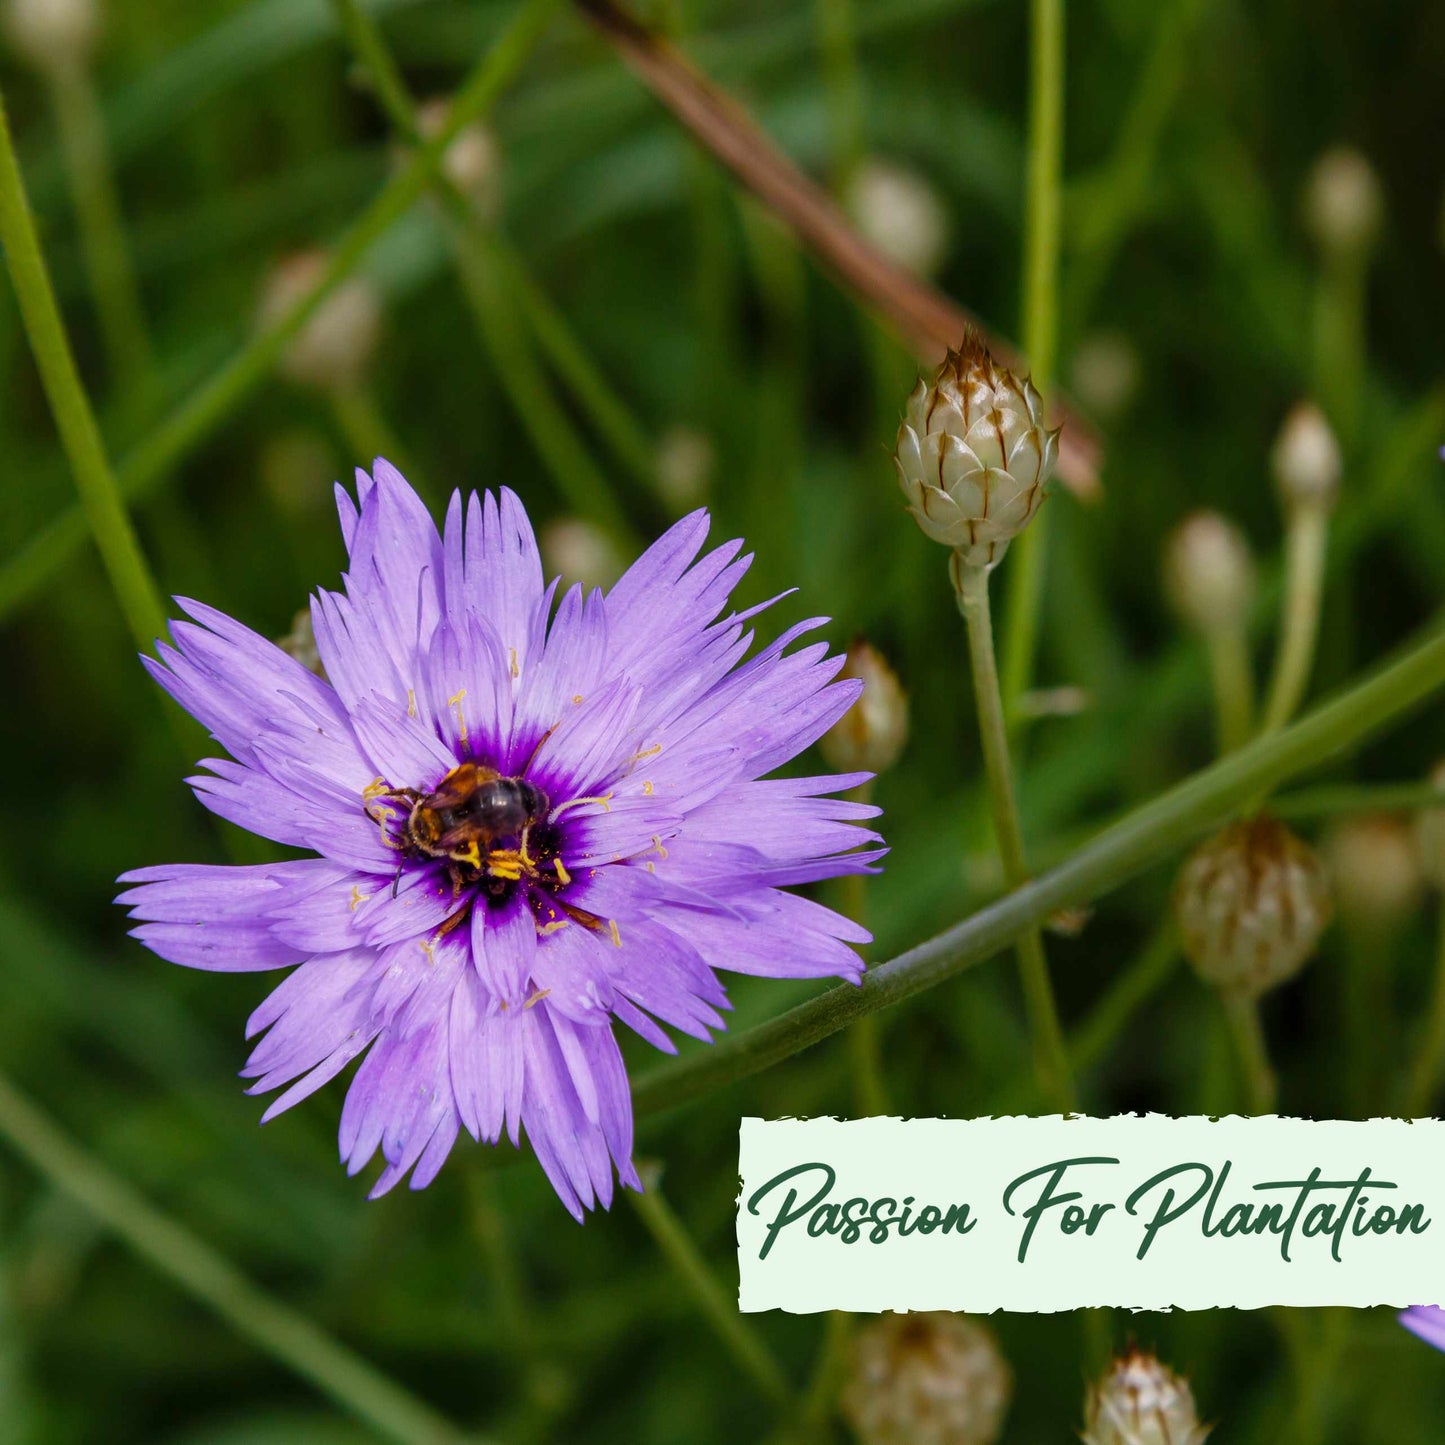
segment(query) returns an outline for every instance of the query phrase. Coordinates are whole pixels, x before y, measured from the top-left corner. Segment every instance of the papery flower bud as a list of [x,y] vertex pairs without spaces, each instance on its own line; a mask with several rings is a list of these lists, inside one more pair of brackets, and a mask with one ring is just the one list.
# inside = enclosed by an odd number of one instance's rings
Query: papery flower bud
[[1190,1385],[1151,1354],[1132,1349],[1114,1362],[1102,1379],[1088,1390],[1083,1445],[1203,1445],[1210,1428],[1200,1425]]
[[1000,1434],[1012,1387],[1010,1371],[987,1328],[965,1316],[940,1312],[885,1315],[861,1329],[853,1342],[849,1376],[841,1398],[842,1411],[864,1445],[991,1445]]
[[830,768],[840,773],[863,772],[881,773],[895,764],[908,738],[909,702],[897,676],[885,658],[861,637],[851,644],[840,679],[862,679],[863,691],[848,712],[820,739],[820,748]]
[[1127,407],[1136,394],[1140,378],[1139,356],[1131,342],[1125,336],[1111,332],[1100,332],[1085,338],[1076,349],[1071,367],[1072,385],[1077,398],[1087,410],[1103,420],[1114,418]]
[[[354,384],[369,366],[379,340],[382,308],[376,286],[364,277],[354,276],[335,287],[285,349],[279,368],[295,384],[322,390],[344,389]],[[258,312],[258,325],[264,329],[278,322],[319,280],[330,261],[325,252],[313,249],[295,253],[279,262],[266,279]]]
[[[485,221],[496,220],[501,208],[501,152],[494,133],[481,123],[475,122],[462,127],[449,145],[442,159],[442,172],[455,188],[471,201]],[[446,98],[433,98],[418,107],[416,118],[417,131],[425,140],[436,136],[445,127],[451,104]]]
[[[1416,819],[1416,837],[1420,864],[1426,883],[1436,888],[1445,888],[1445,805],[1421,810]],[[1430,773],[1429,783],[1437,789],[1445,793],[1445,760],[1441,760]]]
[[1059,433],[1044,426],[1042,399],[1035,387],[996,364],[976,333],[969,332],[958,351],[951,351],[931,380],[921,380],[908,399],[905,418],[898,435],[894,462],[911,512],[927,536],[954,549],[965,566],[993,566],[1038,509],[1057,459]]
[[1277,820],[1264,815],[1229,825],[1201,846],[1185,862],[1175,887],[1174,904],[1184,951],[1202,979],[1224,992],[1255,998],[1296,974],[1310,957],[1331,917],[1331,896],[1323,865],[1314,850]]
[[1189,627],[1206,636],[1242,629],[1254,599],[1256,571],[1248,543],[1240,529],[1218,512],[1202,511],[1192,514],[1172,534],[1166,546],[1164,573],[1165,591],[1174,610]]
[[566,517],[547,523],[539,533],[539,549],[548,574],[560,576],[567,584],[576,582],[588,587],[610,587],[625,571],[625,563],[611,539],[598,526],[578,518]]
[[947,251],[950,230],[949,215],[936,189],[920,174],[893,162],[874,159],[860,163],[849,181],[843,197],[844,208],[859,232],[885,256],[919,275],[930,276],[936,272]]
[[293,618],[291,632],[277,640],[278,647],[319,677],[325,678],[326,674],[320,656],[314,632],[311,609],[307,607],[297,611]]
[[1295,406],[1286,418],[1274,446],[1271,457],[1274,476],[1285,506],[1306,505],[1332,506],[1337,497],[1342,469],[1341,453],[1333,431],[1321,410],[1312,403],[1302,402]]
[[14,50],[39,71],[46,71],[81,65],[90,59],[100,32],[101,18],[96,0],[6,0],[3,17],[4,32]]
[[1323,849],[1335,901],[1342,921],[1366,932],[1388,931],[1419,905],[1423,881],[1419,852],[1409,826],[1391,815],[1352,817],[1340,822],[1327,834]]
[[659,489],[665,501],[680,514],[704,503],[710,490],[715,458],[714,446],[705,434],[686,426],[674,426],[663,435],[659,443],[656,465]]
[[1337,255],[1358,255],[1371,247],[1378,233],[1384,210],[1382,194],[1375,170],[1364,155],[1352,147],[1340,146],[1325,152],[1317,161],[1308,180],[1305,201],[1306,221],[1315,240],[1325,252]]

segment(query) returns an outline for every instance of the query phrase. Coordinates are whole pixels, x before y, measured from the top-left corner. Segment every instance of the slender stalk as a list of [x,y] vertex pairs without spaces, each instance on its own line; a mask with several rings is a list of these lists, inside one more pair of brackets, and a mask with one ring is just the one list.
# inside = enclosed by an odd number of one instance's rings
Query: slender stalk
[[419,475],[404,446],[387,424],[375,396],[364,382],[355,382],[329,390],[327,397],[339,431],[356,464],[369,467],[374,458],[385,457],[416,484]]
[[1445,909],[1441,911],[1434,983],[1419,1047],[1411,1072],[1406,1101],[1406,1117],[1426,1117],[1430,1111],[1445,1071]]
[[889,961],[869,969],[860,986],[839,985],[769,1021],[644,1074],[633,1087],[637,1113],[654,1113],[678,1106],[787,1059],[871,1013],[897,1005],[990,958],[1060,909],[1090,902],[1152,865],[1167,859],[1234,814],[1262,791],[1340,756],[1445,687],[1445,632],[1436,627],[1391,663],[1282,731],[1253,741],[1120,819],[1058,866]]
[[1108,989],[1073,1035],[1068,1049],[1075,1069],[1084,1070],[1103,1058],[1140,1006],[1172,976],[1181,958],[1172,925],[1166,922],[1158,928],[1130,965],[1115,976]]
[[1305,694],[1313,664],[1321,610],[1330,513],[1324,506],[1296,505],[1289,510],[1286,541],[1286,575],[1281,614],[1280,641],[1262,726],[1266,733],[1279,729],[1293,716]]
[[852,0],[815,0],[815,14],[821,57],[829,126],[831,180],[834,193],[843,193],[863,154],[863,109]]
[[73,1141],[0,1075],[0,1135],[57,1189],[61,1190],[160,1271],[257,1346],[384,1437],[404,1445],[459,1445],[464,1437],[456,1426],[285,1304],[259,1289],[216,1251],[160,1211]]
[[1269,1059],[1257,1000],[1237,993],[1221,995],[1246,1089],[1246,1096],[1250,1112],[1257,1115],[1274,1113],[1277,1099],[1277,1082]]
[[[990,573],[987,568],[964,565],[955,553],[954,575],[959,605],[966,624],[973,681],[994,826],[1007,886],[1019,887],[1029,878],[1009,758],[1007,729],[994,652],[988,590]],[[1064,1113],[1074,1108],[1074,1089],[1040,931],[1037,926],[1024,930],[1015,943],[1033,1047],[1035,1071],[1042,1090]]]
[[[855,1109],[860,1117],[885,1115],[888,1111],[887,1095],[884,1083],[877,1021],[872,1015],[859,1020],[848,1032],[852,1062]],[[842,879],[843,913],[855,923],[866,924],[867,906],[867,874],[849,874]],[[871,800],[872,782],[861,785],[849,795],[854,802],[867,803]]]
[[1212,631],[1206,639],[1216,713],[1217,748],[1221,755],[1234,750],[1248,740],[1253,728],[1254,704],[1254,686],[1251,668],[1247,632],[1232,629]]
[[1327,785],[1284,794],[1271,803],[1270,813],[1283,820],[1300,819],[1377,812],[1412,812],[1445,806],[1445,792],[1432,782],[1382,785]]
[[[1065,16],[1063,0],[1030,0],[1030,89],[1023,261],[1023,346],[1035,386],[1048,399],[1054,384],[1057,331],[1063,129]],[[1048,522],[1046,510],[1014,541],[1004,646],[1003,693],[1006,714],[1012,721],[1018,701],[1032,686],[1042,601]]]
[[128,515],[68,341],[24,189],[3,101],[0,97],[0,237],[30,343],[90,527],[114,591],[135,640],[146,651],[165,630],[165,613],[161,598]]
[[83,257],[113,378],[120,388],[135,394],[150,374],[153,358],[138,287],[126,241],[120,204],[109,160],[103,121],[88,68],[83,64],[59,64],[51,70],[48,79],[78,223]]
[[626,1193],[661,1252],[735,1361],[763,1395],[779,1407],[790,1408],[791,1392],[783,1371],[769,1350],[740,1314],[735,1299],[731,1299],[714,1276],[688,1232],[661,1193],[659,1168],[643,1172],[644,1193]]

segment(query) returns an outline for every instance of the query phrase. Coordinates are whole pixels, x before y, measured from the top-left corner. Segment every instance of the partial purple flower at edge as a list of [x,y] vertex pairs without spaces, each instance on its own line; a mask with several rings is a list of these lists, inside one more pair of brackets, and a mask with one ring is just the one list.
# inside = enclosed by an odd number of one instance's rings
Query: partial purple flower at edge
[[[319,856],[263,866],[161,865],[123,875],[135,936],[172,963],[220,971],[293,969],[249,1019],[247,1036],[263,1035],[243,1071],[257,1094],[286,1086],[262,1118],[274,1118],[361,1058],[341,1111],[340,1154],[353,1175],[382,1151],[376,1198],[409,1173],[416,1189],[434,1179],[463,1127],[480,1142],[526,1136],[562,1201],[575,1216],[612,1198],[613,1174],[633,1189],[631,1093],[612,1025],[619,1020],[661,1050],[676,1051],[661,1024],[706,1041],[729,1003],[715,969],[782,977],[860,977],[863,928],[786,888],[872,868],[885,851],[859,822],[878,810],[828,796],[866,781],[867,774],[778,779],[764,777],[818,739],[854,702],[859,684],[832,680],[844,661],[818,642],[787,650],[824,619],[802,623],[748,660],[750,613],[722,613],[748,563],[736,541],[700,555],[709,521],[700,511],[675,524],[606,594],[544,585],[532,526],[514,494],[453,495],[442,534],[401,474],[379,459],[372,478],[358,471],[356,502],[336,488],[349,561],[344,593],[319,592],[311,610],[325,681],[231,617],[191,601],[147,670],[230,753],[189,781],[206,807],[250,831]],[[473,784],[464,809],[501,804],[474,786],[494,773],[526,829],[468,851],[433,835],[463,813],[415,812],[446,779]]]
[[1416,1306],[1401,1312],[1398,1317],[1399,1322],[1418,1337],[1438,1350],[1445,1351],[1445,1309],[1432,1306]]

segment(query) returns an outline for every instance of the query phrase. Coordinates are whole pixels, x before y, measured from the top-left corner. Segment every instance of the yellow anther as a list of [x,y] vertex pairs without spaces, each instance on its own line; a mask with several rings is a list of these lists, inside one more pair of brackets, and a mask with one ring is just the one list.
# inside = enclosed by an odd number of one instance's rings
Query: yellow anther
[[608,920],[609,931],[614,945],[619,948],[621,947],[621,940],[619,927],[615,919]]
[[565,886],[572,882],[572,878],[570,874],[560,858],[554,858],[553,865],[557,876],[561,884]]
[[643,781],[643,795],[650,796],[654,794],[654,785],[652,781]]
[[387,780],[378,776],[363,789],[362,796],[364,802],[370,801],[375,798],[390,793],[391,787]]
[[455,861],[465,863],[472,867],[478,869],[482,867],[478,841],[474,839],[467,844],[466,848],[460,850],[452,856]]
[[429,965],[434,967],[436,962],[433,951],[431,938],[422,938],[419,945],[422,951],[427,957]]
[[662,744],[658,743],[649,748],[634,755],[633,761],[639,761],[659,754],[662,750]]
[[541,926],[537,929],[538,936],[546,936],[558,931],[568,926],[569,920],[565,919],[561,919]]
[[668,855],[667,851],[658,835],[653,835],[652,841],[654,848],[661,858],[667,859]]
[[455,709],[458,727],[459,739],[463,746],[468,745],[468,734],[461,705],[467,691],[463,688],[448,699],[448,706]]
[[610,813],[610,803],[614,795],[611,791],[604,795],[577,798],[564,803],[553,809],[548,819],[553,822],[564,813],[571,809],[586,805],[599,805],[606,811]]
[[511,676],[515,679],[520,676],[520,668],[517,653],[515,647],[508,648],[509,658],[509,668]]
[[415,693],[414,689],[409,688],[407,693],[408,701],[407,716],[413,718],[417,717],[417,707]]
[[551,989],[543,989],[535,992],[526,1000],[523,1006],[524,1011],[532,1007],[550,994]]
[[573,696],[572,700],[575,705],[580,705],[583,703],[584,699],[583,695],[578,694]]
[[353,884],[351,890],[351,895],[349,905],[349,910],[354,913],[361,903],[367,900],[371,895],[362,894],[357,885]]
[[649,860],[645,865],[646,871],[655,874],[656,872],[655,864]]

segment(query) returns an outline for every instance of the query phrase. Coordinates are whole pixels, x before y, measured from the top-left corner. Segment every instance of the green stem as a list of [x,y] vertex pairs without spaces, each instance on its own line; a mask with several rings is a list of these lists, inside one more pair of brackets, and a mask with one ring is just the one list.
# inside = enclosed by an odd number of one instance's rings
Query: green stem
[[1280,732],[1256,739],[1109,826],[1059,866],[1016,889],[948,929],[867,972],[860,986],[840,985],[766,1023],[722,1039],[710,1048],[649,1071],[637,1080],[633,1095],[638,1114],[661,1112],[777,1064],[878,1010],[895,1006],[988,959],[1061,908],[1089,903],[1152,865],[1178,853],[1266,790],[1339,756],[1445,687],[1445,633],[1437,628],[1388,665]]
[[[1007,885],[1013,889],[1027,882],[1029,876],[1010,765],[1007,729],[994,652],[989,602],[989,570],[964,564],[955,553],[953,570],[959,605],[966,623],[973,683],[995,832]],[[1065,1113],[1074,1108],[1074,1090],[1040,930],[1037,926],[1021,932],[1016,947],[1033,1048],[1035,1071],[1042,1090]]]
[[[1056,358],[1063,132],[1065,16],[1063,0],[1030,0],[1030,92],[1023,261],[1022,336],[1034,383],[1046,399],[1053,385]],[[1013,545],[1004,649],[1003,692],[1007,717],[1012,719],[1018,701],[1032,686],[1042,601],[1048,515],[1040,513]]]
[[[887,1095],[884,1083],[877,1019],[870,1016],[858,1021],[848,1033],[851,1050],[855,1109],[860,1117],[887,1115]],[[842,879],[843,913],[855,923],[865,924],[867,912],[867,874],[849,874]],[[865,804],[871,801],[872,785],[869,781],[851,792],[849,796],[852,801]]]
[[660,1170],[655,1167],[643,1171],[644,1192],[626,1194],[682,1285],[691,1296],[737,1364],[770,1402],[786,1409],[791,1405],[791,1393],[781,1367],[748,1323],[740,1315],[736,1300],[728,1297],[679,1219],[669,1206],[660,1189]]
[[103,122],[89,72],[83,65],[58,65],[50,74],[52,98],[78,223],[83,256],[114,381],[124,390],[136,394],[150,374],[153,358],[137,283],[125,237],[121,209],[109,160]]
[[135,640],[146,651],[165,630],[165,613],[160,594],[145,559],[113,474],[94,414],[81,383],[40,246],[13,145],[4,103],[0,98],[0,236],[29,340],[89,524],[111,583]]
[[1118,973],[1103,996],[1073,1035],[1069,1051],[1074,1068],[1083,1070],[1101,1060],[1140,1006],[1172,976],[1181,958],[1172,926],[1167,922],[1159,927],[1129,967]]
[[1282,604],[1279,646],[1262,728],[1267,734],[1283,726],[1296,711],[1307,690],[1314,657],[1320,617],[1329,526],[1329,509],[1318,505],[1294,505],[1289,512],[1286,541],[1286,577]]
[[375,459],[381,456],[393,464],[416,485],[420,483],[420,476],[402,444],[387,424],[374,395],[364,382],[356,382],[330,391],[328,397],[337,426],[351,455],[349,462],[369,469]]
[[1243,745],[1252,734],[1254,707],[1253,685],[1247,633],[1241,628],[1212,632],[1206,639],[1216,711],[1217,748],[1221,755]]
[[1410,812],[1445,807],[1445,792],[1431,782],[1383,785],[1326,785],[1285,794],[1271,803],[1270,813],[1283,820],[1302,819],[1375,812]]
[[1411,1073],[1406,1105],[1406,1117],[1424,1117],[1428,1115],[1445,1071],[1445,909],[1441,910],[1434,984],[1419,1048]]
[[1277,1101],[1277,1084],[1269,1059],[1257,1000],[1237,993],[1221,995],[1245,1084],[1248,1106],[1252,1114],[1259,1115],[1274,1113]]
[[853,175],[863,154],[863,112],[852,0],[815,0],[815,15],[821,55],[829,128],[831,178],[834,191],[841,193]]
[[0,1135],[53,1185],[69,1196],[144,1258],[256,1345],[381,1435],[402,1445],[444,1445],[464,1439],[457,1427],[296,1312],[252,1284],[221,1255],[150,1204],[128,1184],[70,1140],[5,1079],[0,1076]]

